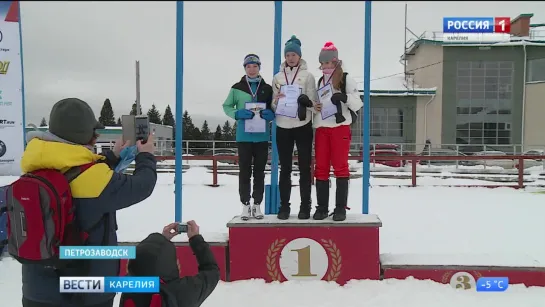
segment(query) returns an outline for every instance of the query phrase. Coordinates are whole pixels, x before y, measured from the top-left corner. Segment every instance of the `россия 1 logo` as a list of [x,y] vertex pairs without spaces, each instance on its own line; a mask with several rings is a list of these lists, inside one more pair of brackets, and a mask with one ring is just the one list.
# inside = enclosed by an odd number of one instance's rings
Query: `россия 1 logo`
[[446,33],[510,33],[510,17],[443,17],[443,32]]

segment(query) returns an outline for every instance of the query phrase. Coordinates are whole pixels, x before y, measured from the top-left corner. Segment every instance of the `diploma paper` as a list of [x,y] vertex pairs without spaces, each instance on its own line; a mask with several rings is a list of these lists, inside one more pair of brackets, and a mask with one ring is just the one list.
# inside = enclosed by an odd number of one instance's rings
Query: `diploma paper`
[[302,90],[298,85],[283,85],[280,89],[280,93],[284,93],[285,97],[279,99],[276,108],[276,115],[284,116],[292,118],[296,118],[297,116],[298,105],[297,100],[301,94]]

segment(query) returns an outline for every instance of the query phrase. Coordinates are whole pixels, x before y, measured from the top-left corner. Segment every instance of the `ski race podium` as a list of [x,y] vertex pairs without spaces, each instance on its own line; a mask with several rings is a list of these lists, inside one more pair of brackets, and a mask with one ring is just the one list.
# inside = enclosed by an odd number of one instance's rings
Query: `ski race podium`
[[[379,280],[381,275],[379,248],[379,230],[382,224],[378,216],[370,214],[348,215],[346,221],[334,222],[330,219],[320,221],[308,220],[299,220],[294,215],[288,220],[278,220],[275,215],[266,215],[263,220],[252,219],[243,222],[238,215],[227,223],[228,233],[220,237],[216,236],[210,238],[203,234],[210,246],[220,269],[221,281],[233,281],[253,279],[262,279],[268,282],[294,280],[318,280],[333,281],[342,285],[353,279],[364,279]],[[198,274],[198,265],[188,242],[175,242],[181,277]],[[121,277],[127,274],[127,260],[121,260]],[[139,242],[128,242],[120,236],[121,245],[135,245]],[[160,225],[155,226],[160,230]]]
[[255,278],[270,281],[301,280],[318,280],[335,281],[341,285],[353,279],[367,279],[378,280],[380,276],[379,241],[379,229],[382,225],[377,215],[348,215],[346,220],[342,222],[334,222],[330,219],[320,221],[308,220],[298,220],[296,215],[287,220],[279,220],[273,215],[267,215],[261,220],[252,219],[246,222],[237,217],[233,218],[227,225],[229,232],[229,255],[230,281],[250,279]]
[[[222,234],[202,234],[209,244],[220,268],[221,280],[230,281],[261,279],[267,282],[302,281],[323,280],[343,285],[352,280],[361,280],[406,279],[410,277],[421,280],[430,280],[445,284],[455,284],[464,289],[474,289],[477,280],[481,277],[509,277],[509,284],[520,284],[545,287],[545,268],[528,260],[528,265],[506,265],[506,261],[492,255],[479,256],[462,254],[452,256],[421,254],[380,254],[380,229],[383,223],[376,214],[348,214],[346,221],[334,222],[330,219],[320,221],[308,220],[299,220],[294,215],[288,220],[278,220],[275,215],[267,215],[261,220],[252,219],[245,221],[236,216],[227,223],[228,233]],[[198,265],[188,243],[183,241],[175,242],[181,277],[198,274]],[[124,239],[121,235],[119,245],[135,245],[139,242]],[[121,260],[121,275],[127,275],[127,260]],[[152,223],[153,229],[161,229],[162,225]]]

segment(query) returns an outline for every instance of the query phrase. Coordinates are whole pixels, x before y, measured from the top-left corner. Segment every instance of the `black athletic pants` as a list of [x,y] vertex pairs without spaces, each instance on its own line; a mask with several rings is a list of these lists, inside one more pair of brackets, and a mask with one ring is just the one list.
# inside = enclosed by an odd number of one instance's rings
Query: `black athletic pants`
[[[253,198],[254,204],[259,204],[263,201],[265,185],[264,183],[265,175],[265,169],[268,158],[269,145],[268,142],[238,142],[239,168],[239,189],[240,201],[245,204],[250,202],[250,198]],[[253,193],[251,187],[252,167],[253,169]]]
[[312,123],[310,122],[302,127],[287,129],[277,127],[276,140],[280,165],[281,166],[279,182],[280,198],[281,206],[289,206],[291,193],[291,179],[294,145],[296,145],[297,149],[298,166],[300,175],[299,183],[301,202],[301,206],[311,206],[311,166],[313,139],[313,134]]
[[[31,301],[23,297],[22,301],[23,307],[60,307],[60,305],[57,305],[42,303]],[[88,306],[81,306],[84,307],[113,307],[114,301],[114,299],[112,299],[108,301],[100,304]]]

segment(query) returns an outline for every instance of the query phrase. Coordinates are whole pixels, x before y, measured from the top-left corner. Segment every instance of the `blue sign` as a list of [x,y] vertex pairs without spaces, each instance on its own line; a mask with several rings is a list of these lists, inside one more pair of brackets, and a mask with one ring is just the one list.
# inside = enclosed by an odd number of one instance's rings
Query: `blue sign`
[[59,282],[59,289],[60,293],[159,293],[160,287],[160,281],[159,277],[60,277]]
[[159,277],[104,277],[105,283],[104,293],[159,293],[160,287],[160,282]]
[[477,292],[503,292],[507,290],[509,285],[509,281],[508,277],[482,277],[477,280],[476,288]]
[[443,20],[443,32],[446,33],[494,33],[494,17],[444,17]]
[[60,246],[60,259],[136,259],[136,246]]

